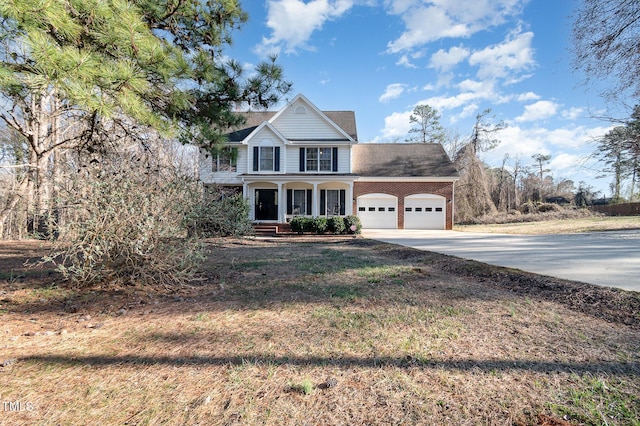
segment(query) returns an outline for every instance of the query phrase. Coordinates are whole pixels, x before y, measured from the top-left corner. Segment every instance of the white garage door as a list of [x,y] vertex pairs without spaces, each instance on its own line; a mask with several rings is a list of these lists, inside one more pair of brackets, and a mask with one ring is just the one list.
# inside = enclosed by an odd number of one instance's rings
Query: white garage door
[[440,196],[431,194],[415,194],[405,198],[404,225],[404,229],[425,229],[444,230],[446,223],[446,199]]
[[363,228],[370,229],[397,229],[397,197],[386,194],[368,194],[358,197],[357,202],[357,214],[360,219]]

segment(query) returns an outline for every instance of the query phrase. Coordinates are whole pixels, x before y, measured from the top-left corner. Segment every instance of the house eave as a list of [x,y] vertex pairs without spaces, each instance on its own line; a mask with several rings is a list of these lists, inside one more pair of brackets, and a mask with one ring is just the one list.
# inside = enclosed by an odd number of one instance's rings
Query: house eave
[[356,182],[449,182],[453,183],[461,178],[454,176],[441,177],[439,176],[436,177],[432,176],[411,176],[393,177],[371,176],[359,176],[356,180]]

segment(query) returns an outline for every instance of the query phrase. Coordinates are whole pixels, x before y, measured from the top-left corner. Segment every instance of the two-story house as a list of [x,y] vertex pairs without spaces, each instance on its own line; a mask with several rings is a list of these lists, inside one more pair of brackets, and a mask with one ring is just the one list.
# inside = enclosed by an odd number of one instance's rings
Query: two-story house
[[246,112],[246,125],[229,133],[225,148],[215,157],[201,150],[199,162],[200,178],[204,184],[222,186],[228,190],[241,192],[249,200],[252,220],[257,223],[287,223],[293,216],[303,215],[310,216],[359,215],[364,228],[452,229],[454,184],[459,175],[440,144],[374,144],[358,143],[354,111],[321,111],[302,95],[297,95],[278,112]]

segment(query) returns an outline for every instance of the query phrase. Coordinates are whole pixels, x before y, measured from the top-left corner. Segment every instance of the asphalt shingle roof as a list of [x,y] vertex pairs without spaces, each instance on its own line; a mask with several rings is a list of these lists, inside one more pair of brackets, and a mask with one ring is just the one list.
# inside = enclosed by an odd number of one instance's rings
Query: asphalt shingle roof
[[459,177],[458,173],[441,144],[431,143],[393,143],[385,144],[363,143],[352,146],[352,157],[353,173],[360,176],[375,177]]

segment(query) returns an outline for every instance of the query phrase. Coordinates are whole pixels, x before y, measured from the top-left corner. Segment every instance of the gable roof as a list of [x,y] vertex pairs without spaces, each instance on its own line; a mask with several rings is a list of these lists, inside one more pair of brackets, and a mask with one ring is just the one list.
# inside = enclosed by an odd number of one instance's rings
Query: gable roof
[[[227,134],[229,142],[241,142],[247,137],[260,125],[264,122],[272,119],[278,112],[276,111],[263,111],[259,112],[245,112],[237,113],[245,117],[246,122],[241,128],[231,131]],[[353,139],[357,142],[357,134],[355,116],[354,111],[322,111],[323,114]]]
[[370,143],[366,144],[357,144],[352,147],[352,156],[353,174],[369,177],[446,177],[457,178],[459,175],[441,144],[431,143],[397,143],[381,144]]

